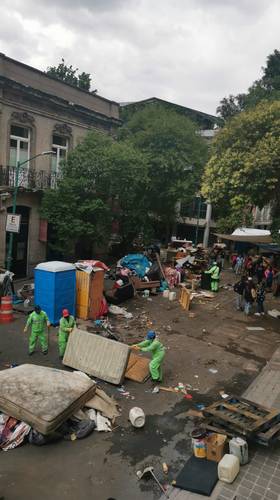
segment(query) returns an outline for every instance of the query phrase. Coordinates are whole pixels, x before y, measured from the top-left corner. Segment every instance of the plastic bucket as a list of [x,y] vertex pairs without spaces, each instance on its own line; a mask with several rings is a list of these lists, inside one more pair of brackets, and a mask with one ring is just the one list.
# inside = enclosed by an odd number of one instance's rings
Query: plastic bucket
[[130,410],[129,415],[129,419],[133,426],[137,428],[140,428],[144,426],[145,422],[145,415],[142,409],[138,407],[134,407]]
[[169,292],[169,299],[170,301],[174,301],[176,298],[176,292]]
[[204,430],[202,429],[194,429],[192,433],[191,432],[192,440],[192,447],[194,456],[198,458],[206,458],[207,453],[206,440],[206,434]]
[[0,323],[8,323],[13,321],[13,309],[12,296],[3,296],[1,299],[0,319]]

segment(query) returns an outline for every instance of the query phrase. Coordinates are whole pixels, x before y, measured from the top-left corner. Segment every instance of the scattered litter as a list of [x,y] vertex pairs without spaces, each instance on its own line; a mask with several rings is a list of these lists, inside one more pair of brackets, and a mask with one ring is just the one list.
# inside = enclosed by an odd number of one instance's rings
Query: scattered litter
[[280,317],[280,311],[279,311],[275,309],[271,310],[270,310],[266,313],[269,313],[267,314],[274,318],[276,318],[276,319]]
[[145,415],[142,409],[138,407],[134,407],[130,409],[129,414],[129,419],[133,426],[137,428],[140,428],[144,426],[145,424]]
[[117,404],[114,399],[108,396],[104,391],[97,387],[95,395],[93,398],[86,402],[85,407],[93,409],[100,412],[104,417],[110,418],[114,423],[115,418],[119,416],[120,414],[117,407]]
[[121,315],[125,317],[127,319],[132,319],[133,317],[132,313],[126,312],[128,311],[124,308],[114,305],[110,305],[109,308],[109,312],[112,314],[117,315]]
[[107,418],[101,415],[101,413],[93,409],[90,409],[86,412],[88,416],[94,423],[95,421],[96,429],[99,432],[110,432],[112,431],[111,424],[110,420]]
[[208,371],[213,374],[219,373],[218,372],[218,370],[213,368],[210,368]]
[[187,416],[192,417],[204,418],[203,413],[200,411],[195,410],[193,409],[189,409],[187,413],[186,412]]
[[158,386],[157,386],[153,388],[152,393],[153,394],[155,394],[159,393],[159,389],[160,390]]
[[252,326],[254,327],[246,327],[247,330],[252,331],[264,331],[265,329],[266,328],[260,327],[255,326],[257,327]]
[[168,466],[165,462],[163,463],[162,464],[162,469],[165,474],[168,474],[169,470]]
[[191,400],[193,399],[192,395],[188,394],[185,394],[184,397],[184,399]]
[[199,378],[199,376],[198,375],[194,375],[195,378]]
[[201,411],[205,409],[205,405],[202,403],[198,403],[195,405],[197,409]]
[[223,391],[220,391],[219,393],[222,398],[225,399],[229,397],[230,396]]

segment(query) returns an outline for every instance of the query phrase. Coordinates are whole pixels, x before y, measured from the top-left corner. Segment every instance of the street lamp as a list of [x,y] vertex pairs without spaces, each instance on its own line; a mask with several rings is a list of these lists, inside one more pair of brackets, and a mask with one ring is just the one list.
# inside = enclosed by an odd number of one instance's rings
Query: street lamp
[[[18,189],[19,171],[22,166],[23,165],[38,157],[43,156],[45,156],[55,154],[53,151],[43,151],[43,152],[36,155],[28,159],[21,162],[17,161],[16,167],[15,184],[13,196],[12,214],[16,214],[16,206]],[[6,263],[7,270],[10,271],[11,267],[12,255],[13,242],[14,234],[13,232],[10,232],[9,236],[8,249]]]

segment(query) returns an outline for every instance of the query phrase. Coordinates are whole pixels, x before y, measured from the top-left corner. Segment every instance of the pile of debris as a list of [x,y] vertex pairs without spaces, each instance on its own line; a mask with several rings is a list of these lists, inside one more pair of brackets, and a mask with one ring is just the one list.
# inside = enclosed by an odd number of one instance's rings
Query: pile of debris
[[1,371],[0,376],[0,449],[5,451],[15,448],[27,440],[32,444],[41,445],[61,439],[72,440],[84,438],[94,431],[111,431],[116,418],[120,415],[116,402],[97,386],[95,382],[82,372],[72,372],[34,365],[27,364]]

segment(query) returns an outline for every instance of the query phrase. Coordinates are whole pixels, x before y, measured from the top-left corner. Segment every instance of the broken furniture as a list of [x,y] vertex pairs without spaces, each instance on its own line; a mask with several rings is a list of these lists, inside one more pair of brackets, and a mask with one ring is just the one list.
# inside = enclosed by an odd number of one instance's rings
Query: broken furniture
[[56,429],[74,413],[85,405],[88,400],[94,396],[95,392],[95,383],[83,374],[74,373],[42,366],[25,364],[14,368],[4,370],[0,372],[0,410],[6,414],[23,421],[42,434],[48,434],[52,432]]
[[238,435],[242,435],[258,443],[266,446],[270,445],[273,441],[280,440],[280,414],[279,410],[265,407],[243,398],[232,396],[217,402],[205,408],[203,411],[204,416],[207,417],[203,424],[205,429],[232,437]]
[[88,261],[79,261],[76,265],[77,270],[76,273],[76,303],[77,317],[85,320],[92,319],[96,320],[99,316],[100,307],[103,296],[104,286],[104,279],[105,271],[109,269],[102,262],[94,260]]
[[62,315],[62,309],[68,309],[71,315],[75,315],[76,283],[76,270],[74,265],[66,262],[54,261],[46,262],[37,265],[34,271],[35,279],[35,304],[38,304],[47,314],[50,321],[53,325],[57,325]]
[[133,276],[129,278],[131,282],[134,286],[136,290],[155,289],[159,288],[160,286],[160,281],[141,281],[137,276]]
[[70,334],[63,360],[63,364],[84,372],[100,379],[111,383],[117,385],[123,381],[128,361],[130,350],[128,346],[124,344],[75,328]]

